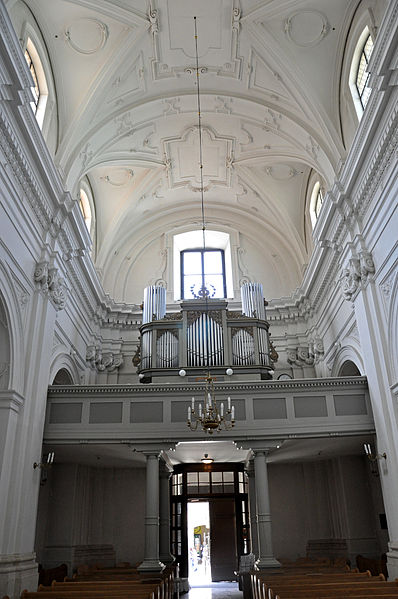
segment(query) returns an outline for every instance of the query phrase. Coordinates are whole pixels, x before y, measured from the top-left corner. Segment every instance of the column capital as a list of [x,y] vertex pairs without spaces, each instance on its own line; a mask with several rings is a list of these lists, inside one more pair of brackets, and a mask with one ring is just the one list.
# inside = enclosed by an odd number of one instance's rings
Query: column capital
[[162,456],[163,452],[167,451],[175,447],[176,442],[165,440],[167,441],[151,442],[139,442],[129,443],[128,445],[132,451],[141,453],[146,456],[157,456],[158,458]]
[[250,450],[254,456],[260,453],[264,453],[268,455],[268,454],[277,449],[283,444],[283,440],[277,440],[273,439],[268,441],[258,439],[260,440],[249,440],[239,443],[239,449],[245,449]]
[[165,462],[161,459],[159,465],[159,475],[161,478],[165,478],[169,479],[173,472],[173,469]]

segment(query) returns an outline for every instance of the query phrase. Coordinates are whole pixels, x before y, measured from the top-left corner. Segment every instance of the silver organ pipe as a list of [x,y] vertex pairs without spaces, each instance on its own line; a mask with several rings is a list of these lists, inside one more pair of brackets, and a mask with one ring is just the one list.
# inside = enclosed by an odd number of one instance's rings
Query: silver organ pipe
[[241,286],[242,313],[249,317],[254,317],[262,320],[266,319],[263,291],[263,287],[261,283],[248,282]]
[[257,328],[258,334],[259,356],[261,366],[262,365],[270,365],[269,352],[269,345],[268,332],[262,328]]
[[145,324],[154,320],[159,320],[163,318],[166,312],[166,290],[164,287],[156,286],[149,286],[144,289],[143,315],[143,319],[142,323]]
[[223,365],[223,331],[221,326],[211,317],[207,313],[202,313],[197,319],[188,326],[187,335],[188,366],[200,366],[204,367],[208,366]]
[[[145,324],[154,320],[159,320],[163,318],[166,312],[166,290],[164,287],[156,286],[149,286],[144,289],[143,316],[142,324]],[[152,367],[152,331],[143,333],[141,341],[141,367],[145,369]]]
[[178,366],[178,338],[171,331],[166,331],[160,335],[157,340],[156,355],[156,368],[174,368]]
[[252,336],[249,332],[242,328],[235,333],[232,338],[232,344],[233,364],[246,366],[254,364],[254,359],[255,355],[254,348],[254,340]]

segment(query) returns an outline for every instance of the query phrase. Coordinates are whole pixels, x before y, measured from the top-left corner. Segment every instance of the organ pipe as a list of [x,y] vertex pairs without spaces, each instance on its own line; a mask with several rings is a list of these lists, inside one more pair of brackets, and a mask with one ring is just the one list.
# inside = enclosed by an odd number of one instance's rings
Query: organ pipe
[[254,317],[262,320],[266,319],[265,305],[264,304],[263,287],[261,283],[248,282],[241,286],[242,313],[249,317]]
[[143,325],[154,320],[159,320],[163,318],[166,312],[166,290],[164,287],[156,286],[149,286],[144,289],[143,316]]

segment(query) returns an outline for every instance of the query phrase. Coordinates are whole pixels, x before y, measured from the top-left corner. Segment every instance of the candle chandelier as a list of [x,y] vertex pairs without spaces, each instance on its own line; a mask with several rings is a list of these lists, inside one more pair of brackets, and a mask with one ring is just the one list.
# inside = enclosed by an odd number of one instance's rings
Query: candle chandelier
[[[203,402],[199,402],[197,411],[195,407],[195,399],[193,396],[191,406],[188,407],[188,412],[187,425],[192,431],[196,431],[200,427],[207,433],[212,434],[216,431],[227,430],[231,430],[235,423],[235,411],[234,406],[231,406],[231,397],[227,398],[226,408],[223,402],[219,403],[215,397],[214,379],[208,371],[205,377],[205,385]],[[206,229],[204,205],[203,160],[202,126],[201,121],[200,86],[199,79],[200,75],[198,53],[198,47],[197,24],[196,17],[194,17],[194,27],[196,66],[197,103],[198,115],[199,157],[199,172],[201,203],[202,230],[203,236],[203,249],[206,250],[206,244],[205,233]],[[206,287],[202,287],[197,297],[205,298],[206,304],[206,313],[208,313],[208,304],[210,293]],[[206,345],[207,371],[209,368],[209,336],[210,332],[208,328],[205,335]],[[232,369],[228,368],[226,373],[230,376],[233,373]]]
[[199,425],[206,433],[212,434],[216,431],[219,432],[222,430],[231,430],[235,423],[235,408],[231,404],[231,398],[227,397],[227,405],[225,406],[223,402],[219,403],[215,395],[214,380],[209,372],[205,379],[205,386],[203,402],[199,402],[197,410],[195,407],[195,399],[193,396],[191,406],[188,406],[188,418],[187,422],[188,426],[192,431],[196,431]]

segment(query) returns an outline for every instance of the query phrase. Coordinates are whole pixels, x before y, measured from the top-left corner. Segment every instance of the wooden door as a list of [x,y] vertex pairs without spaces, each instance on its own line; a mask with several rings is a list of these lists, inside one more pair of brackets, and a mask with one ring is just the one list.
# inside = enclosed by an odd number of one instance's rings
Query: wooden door
[[219,498],[210,501],[210,552],[212,579],[214,582],[235,580],[234,570],[237,570],[237,556],[235,503],[234,498]]

